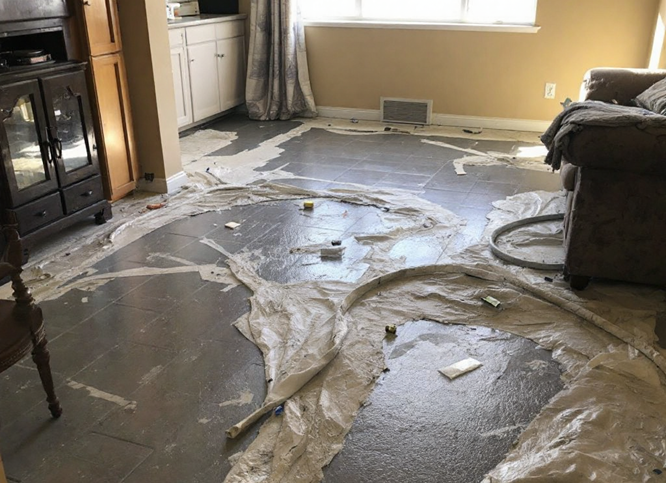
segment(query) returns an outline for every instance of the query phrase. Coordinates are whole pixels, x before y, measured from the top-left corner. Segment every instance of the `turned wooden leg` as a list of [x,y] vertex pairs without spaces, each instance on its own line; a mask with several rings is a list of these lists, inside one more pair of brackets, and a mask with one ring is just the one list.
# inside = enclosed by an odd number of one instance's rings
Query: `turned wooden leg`
[[53,380],[50,365],[50,353],[46,347],[47,341],[45,336],[34,348],[32,352],[32,358],[37,367],[42,384],[47,396],[47,400],[49,409],[53,418],[59,418],[62,413],[62,409],[55,393]]

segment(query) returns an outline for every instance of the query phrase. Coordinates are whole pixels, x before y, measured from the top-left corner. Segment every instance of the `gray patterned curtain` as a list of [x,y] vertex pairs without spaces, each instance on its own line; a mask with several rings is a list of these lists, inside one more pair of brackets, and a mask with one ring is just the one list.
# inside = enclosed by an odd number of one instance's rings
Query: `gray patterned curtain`
[[250,47],[246,91],[246,102],[250,118],[257,120],[289,119],[296,116],[313,117],[317,114],[309,77],[306,52],[304,29],[297,0],[252,0],[251,7]]

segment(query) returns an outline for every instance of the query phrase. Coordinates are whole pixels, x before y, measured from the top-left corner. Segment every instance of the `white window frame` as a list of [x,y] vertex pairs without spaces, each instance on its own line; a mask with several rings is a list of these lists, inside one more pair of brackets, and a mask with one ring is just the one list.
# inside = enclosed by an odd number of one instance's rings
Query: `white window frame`
[[[307,26],[359,28],[412,29],[474,31],[516,33],[535,33],[540,30],[540,26],[533,24],[506,24],[502,23],[484,24],[469,22],[466,18],[469,8],[469,0],[460,0],[463,14],[463,18],[456,22],[411,20],[407,21],[366,18],[362,17],[362,0],[355,0],[356,8],[356,15],[347,17],[305,18],[303,23]],[[535,13],[538,6],[538,0],[535,0]]]

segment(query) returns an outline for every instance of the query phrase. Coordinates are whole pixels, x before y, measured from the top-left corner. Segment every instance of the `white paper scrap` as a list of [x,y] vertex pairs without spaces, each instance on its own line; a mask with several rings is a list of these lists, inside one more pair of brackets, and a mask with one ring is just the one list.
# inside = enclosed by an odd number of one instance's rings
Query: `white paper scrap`
[[234,229],[238,228],[241,224],[236,222],[229,222],[225,224],[225,227],[233,230]]
[[451,380],[474,370],[482,366],[482,363],[473,358],[469,358],[446,367],[439,370],[442,374],[446,376]]

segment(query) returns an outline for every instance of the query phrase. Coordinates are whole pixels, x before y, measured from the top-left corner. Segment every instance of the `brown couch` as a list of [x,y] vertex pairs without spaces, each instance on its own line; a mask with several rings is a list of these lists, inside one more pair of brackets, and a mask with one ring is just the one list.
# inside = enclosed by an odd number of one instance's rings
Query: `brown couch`
[[[651,284],[666,284],[666,130],[645,130],[635,126],[587,126],[579,132],[571,134],[562,155],[561,175],[564,188],[568,191],[568,203],[564,225],[566,257],[565,272],[569,274],[571,286],[578,289],[584,288],[592,277]],[[635,97],[656,82],[666,77],[666,71],[631,70],[627,69],[593,69],[587,73],[581,91],[581,100],[595,100],[630,106]]]

